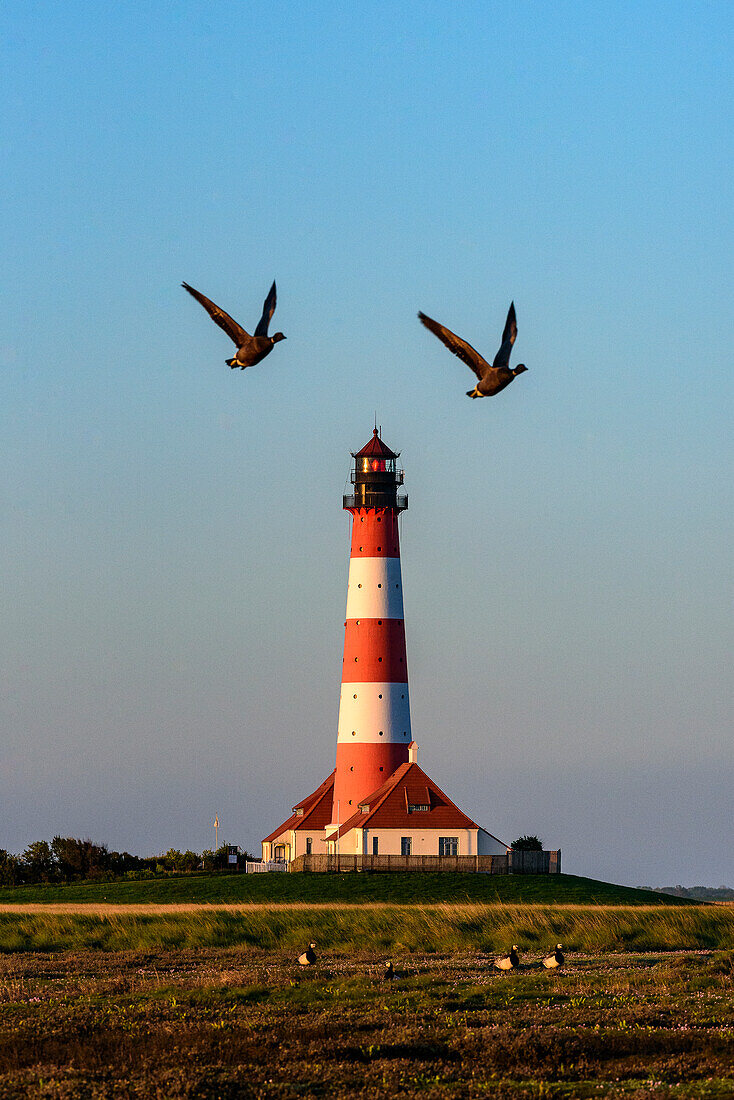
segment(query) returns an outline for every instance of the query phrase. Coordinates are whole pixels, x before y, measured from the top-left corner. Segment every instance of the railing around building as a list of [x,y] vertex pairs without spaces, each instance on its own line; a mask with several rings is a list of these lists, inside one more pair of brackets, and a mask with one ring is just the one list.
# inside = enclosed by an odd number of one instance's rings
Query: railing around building
[[288,871],[310,873],[362,872],[459,872],[493,874],[546,874],[561,873],[561,851],[536,852],[513,852],[497,855],[459,856],[337,855],[312,854],[297,857],[288,864]]
[[[384,508],[386,505],[386,496],[382,493],[377,493],[363,492],[358,496],[353,493],[343,495],[343,509],[358,508]],[[408,494],[404,493],[397,496],[397,508],[400,512],[408,509]]]
[[287,872],[289,868],[288,862],[283,861],[248,861],[245,865],[245,873]]

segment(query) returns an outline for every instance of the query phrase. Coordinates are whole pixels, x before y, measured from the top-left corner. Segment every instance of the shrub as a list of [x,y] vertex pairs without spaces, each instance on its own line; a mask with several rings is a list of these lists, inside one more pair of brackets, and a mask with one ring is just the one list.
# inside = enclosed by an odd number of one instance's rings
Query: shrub
[[534,835],[524,835],[515,840],[511,845],[512,849],[518,851],[543,851],[543,843],[541,839]]

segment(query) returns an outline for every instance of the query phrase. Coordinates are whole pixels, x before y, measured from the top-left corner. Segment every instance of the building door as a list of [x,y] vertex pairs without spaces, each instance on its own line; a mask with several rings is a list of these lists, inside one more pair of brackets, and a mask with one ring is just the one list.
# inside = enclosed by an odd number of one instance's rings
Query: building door
[[375,836],[372,839],[372,855],[376,857],[379,853],[379,838]]
[[401,837],[401,856],[410,856],[412,851],[412,837],[408,836],[409,837]]
[[276,845],[274,848],[274,862],[286,862],[286,849],[284,845]]

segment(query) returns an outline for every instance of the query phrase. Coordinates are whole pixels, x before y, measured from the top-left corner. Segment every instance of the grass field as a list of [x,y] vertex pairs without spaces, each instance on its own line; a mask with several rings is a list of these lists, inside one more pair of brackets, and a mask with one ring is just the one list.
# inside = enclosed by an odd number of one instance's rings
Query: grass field
[[[200,876],[158,880],[0,891],[0,1098],[212,1100],[314,1097],[540,1098],[653,1097],[657,1100],[715,1100],[734,1097],[734,907],[689,903],[570,876],[504,877],[461,875]],[[524,969],[507,975],[492,969],[492,956],[518,942]],[[560,940],[570,960],[561,973],[545,972],[538,964],[539,956]],[[318,965],[304,974],[295,957],[313,937],[317,943]],[[379,980],[386,960],[393,957],[400,977],[393,988]]]
[[423,874],[419,873],[315,875],[303,874],[210,874],[203,873],[139,881],[10,887],[0,888],[0,903],[21,904],[32,902],[114,902],[118,904],[163,904],[173,902],[246,902],[276,903],[379,902],[404,904],[438,902],[489,902],[558,904],[693,905],[698,903],[590,879],[569,875],[509,876],[462,873]]
[[4,1100],[26,1097],[71,1100],[148,1097],[166,1100],[232,1100],[236,1097],[324,1097],[525,1098],[653,1097],[657,1100],[720,1100],[734,1096],[734,952],[619,954],[571,953],[566,970],[545,973],[527,953],[522,972],[498,973],[484,953],[461,949],[445,955],[406,952],[394,956],[399,978],[392,987],[380,982],[384,953],[321,951],[313,971],[299,972],[292,952],[204,949],[149,952],[71,952],[59,955],[15,954],[0,956],[0,1097]]

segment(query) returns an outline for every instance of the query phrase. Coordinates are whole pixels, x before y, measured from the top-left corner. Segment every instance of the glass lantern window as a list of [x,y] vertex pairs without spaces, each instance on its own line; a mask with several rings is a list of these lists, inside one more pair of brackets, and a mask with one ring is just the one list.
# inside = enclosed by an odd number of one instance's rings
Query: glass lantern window
[[394,472],[395,466],[394,459],[388,459],[376,457],[370,457],[366,456],[361,458],[360,463],[360,470],[365,473],[380,472]]

